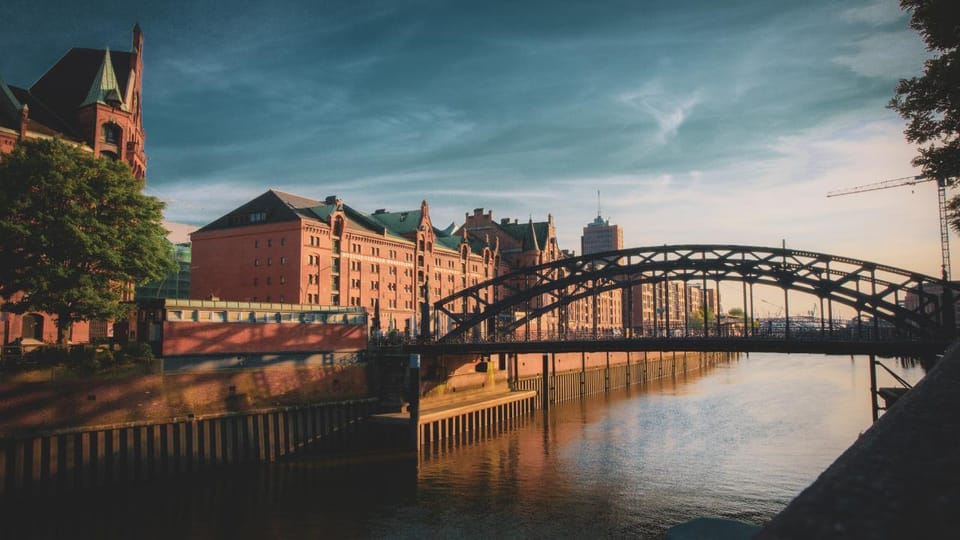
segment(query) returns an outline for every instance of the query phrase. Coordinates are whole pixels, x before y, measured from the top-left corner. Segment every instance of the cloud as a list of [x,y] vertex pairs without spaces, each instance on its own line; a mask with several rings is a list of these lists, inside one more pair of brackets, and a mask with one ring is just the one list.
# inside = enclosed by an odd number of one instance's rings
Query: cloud
[[875,26],[880,26],[894,22],[906,16],[900,8],[895,0],[876,0],[864,6],[848,9],[843,13],[843,17],[849,21],[869,24]]
[[645,90],[620,94],[616,99],[621,103],[631,108],[640,110],[647,113],[656,123],[659,129],[654,138],[662,144],[665,144],[676,135],[680,127],[689,117],[694,108],[702,101],[699,90],[684,96],[672,95],[660,88],[661,84],[657,82],[652,84]]
[[836,254],[880,262],[929,274],[939,273],[939,243],[935,185],[922,185],[838,198],[826,198],[829,191],[917,173],[909,163],[916,150],[902,140],[902,124],[893,115],[862,124],[856,119],[836,120],[791,136],[779,137],[770,143],[770,158],[746,159],[724,166],[687,173],[590,178],[568,184],[565,197],[549,209],[557,216],[562,248],[574,247],[594,207],[584,208],[599,183],[610,187],[603,190],[605,216],[623,227],[627,246],[685,243],[730,243],[774,246],[785,238],[789,247]]
[[925,59],[930,57],[918,35],[911,31],[904,30],[870,35],[854,42],[854,52],[833,57],[834,63],[847,67],[860,76],[874,78],[897,79],[912,76],[920,73]]

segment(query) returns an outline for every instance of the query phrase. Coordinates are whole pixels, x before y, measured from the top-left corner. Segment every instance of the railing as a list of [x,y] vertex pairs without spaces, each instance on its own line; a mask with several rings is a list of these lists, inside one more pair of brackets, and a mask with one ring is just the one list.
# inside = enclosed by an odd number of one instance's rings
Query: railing
[[443,341],[446,343],[501,343],[534,342],[595,341],[632,341],[650,339],[692,340],[709,338],[714,339],[748,340],[819,341],[869,342],[900,341],[910,338],[894,327],[847,327],[822,330],[818,328],[800,327],[765,327],[761,326],[750,329],[722,327],[718,333],[716,329],[674,329],[636,329],[625,333],[621,330],[593,332],[589,331],[570,331],[566,332],[530,330],[529,334],[521,330],[507,334],[467,334]]

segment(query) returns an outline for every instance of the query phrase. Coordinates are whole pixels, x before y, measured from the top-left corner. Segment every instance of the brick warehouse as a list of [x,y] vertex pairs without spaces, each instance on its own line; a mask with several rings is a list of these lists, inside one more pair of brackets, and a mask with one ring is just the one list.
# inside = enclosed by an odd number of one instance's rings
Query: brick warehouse
[[[333,196],[321,201],[270,190],[192,233],[191,298],[362,307],[372,314],[369,324],[413,336],[422,331],[423,319],[417,307],[495,276],[499,266],[499,245],[495,239],[454,235],[433,226],[426,200],[418,210],[392,212],[382,209],[366,215]],[[450,321],[430,320],[430,332],[447,328]]]
[[[29,88],[8,85],[0,78],[0,156],[12,150],[18,140],[55,137],[75,143],[94,156],[125,161],[138,178],[145,178],[146,162],[141,114],[142,62],[143,36],[138,24],[132,30],[132,51],[118,52],[105,49],[72,48]],[[42,313],[29,313],[22,315],[2,313],[0,327],[2,342],[6,344],[18,338],[40,341],[56,341],[56,330],[51,315]],[[97,321],[89,324],[80,322],[74,325],[71,342],[86,342],[92,337],[106,336],[106,322]]]

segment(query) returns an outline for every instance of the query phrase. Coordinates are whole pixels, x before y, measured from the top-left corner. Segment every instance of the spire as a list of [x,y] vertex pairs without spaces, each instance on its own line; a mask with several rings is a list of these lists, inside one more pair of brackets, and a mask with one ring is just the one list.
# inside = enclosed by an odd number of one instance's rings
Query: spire
[[119,86],[111,58],[109,47],[104,52],[104,58],[98,71],[95,77],[85,100],[81,103],[80,107],[98,103],[122,108],[124,110],[128,110],[120,93]]
[[528,246],[533,249],[538,251],[542,250],[537,237],[537,232],[531,216],[529,224],[529,233],[532,246]]

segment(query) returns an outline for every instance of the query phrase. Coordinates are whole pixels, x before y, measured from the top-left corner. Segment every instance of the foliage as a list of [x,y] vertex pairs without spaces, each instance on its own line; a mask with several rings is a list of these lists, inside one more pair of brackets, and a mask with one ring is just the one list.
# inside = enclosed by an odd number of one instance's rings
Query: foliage
[[[922,35],[928,50],[935,56],[925,62],[923,76],[901,80],[896,88],[896,93],[888,106],[898,112],[907,122],[905,133],[907,141],[920,145],[919,154],[912,162],[921,168],[924,176],[953,185],[960,176],[960,8],[956,0],[900,0],[901,7],[911,13],[910,26]],[[951,226],[960,232],[960,196],[954,196],[949,205]]]
[[744,310],[738,307],[734,307],[729,310],[728,311],[728,315],[732,316],[733,317],[742,318],[744,315]]
[[[690,328],[698,329],[702,329],[704,325],[703,318],[703,314],[702,310],[697,310],[689,313],[688,318],[688,324]],[[707,319],[708,323],[715,323],[716,318],[715,313],[711,310],[707,310]]]
[[73,146],[55,139],[19,142],[0,162],[0,295],[5,301],[3,309],[17,313],[40,310],[57,316],[58,340],[65,345],[73,322],[84,320],[121,318],[129,307],[120,302],[131,285],[161,278],[175,267],[162,224],[162,202],[141,193],[145,182],[134,177],[125,164],[107,159],[95,159]]

